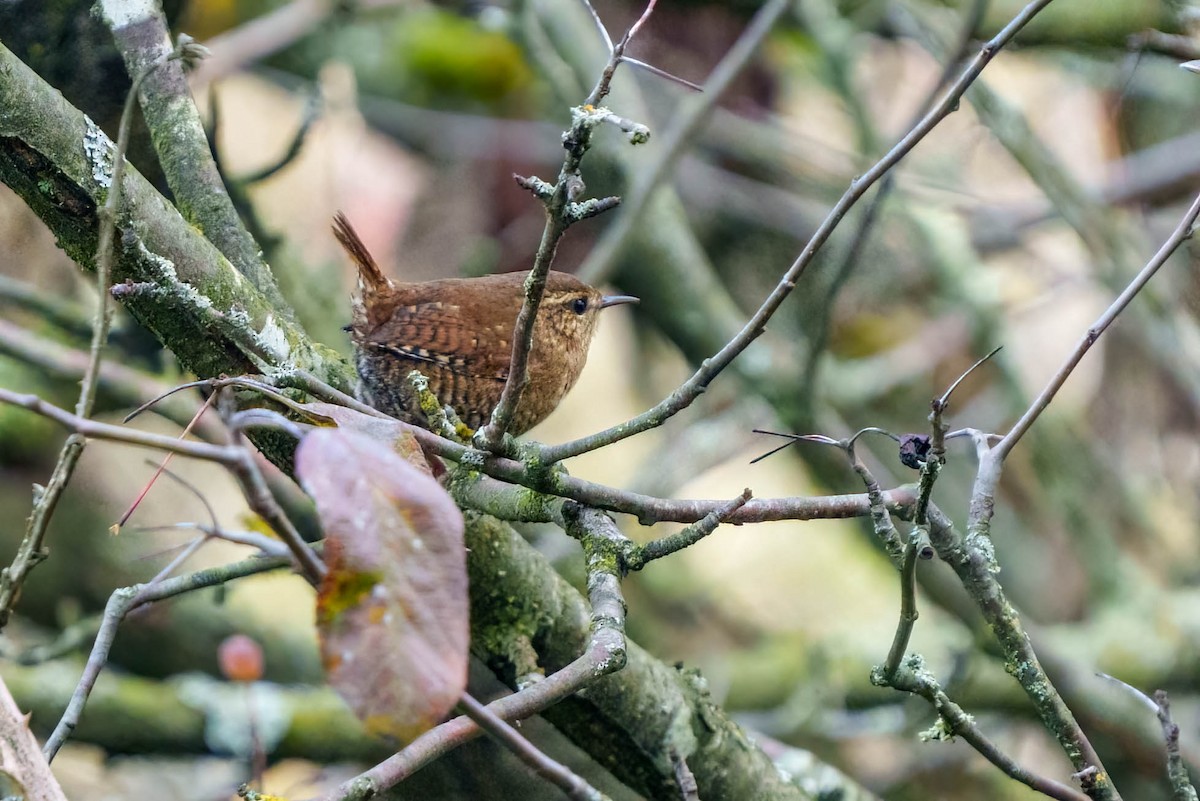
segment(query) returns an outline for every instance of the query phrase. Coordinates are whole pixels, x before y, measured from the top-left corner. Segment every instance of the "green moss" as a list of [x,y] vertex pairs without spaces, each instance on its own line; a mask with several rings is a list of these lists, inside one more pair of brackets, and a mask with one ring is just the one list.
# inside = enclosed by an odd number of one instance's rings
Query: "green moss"
[[[515,535],[505,524],[489,516],[467,511],[465,515],[467,542],[470,554],[468,569],[471,591],[472,649],[494,666],[500,666],[516,680],[515,672],[530,661],[531,647],[554,623],[557,610],[547,607],[542,601],[546,596],[541,569],[545,564],[523,565],[513,556],[510,538]],[[523,587],[527,581],[533,586]]]

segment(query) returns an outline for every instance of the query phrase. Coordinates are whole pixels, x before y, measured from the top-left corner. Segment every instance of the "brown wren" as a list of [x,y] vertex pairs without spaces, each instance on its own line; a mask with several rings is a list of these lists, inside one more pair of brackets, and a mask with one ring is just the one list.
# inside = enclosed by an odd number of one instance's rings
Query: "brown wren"
[[[405,377],[414,369],[424,375],[440,403],[451,405],[465,424],[475,430],[488,421],[500,398],[509,373],[515,323],[524,301],[525,272],[419,282],[393,282],[385,276],[344,215],[338,212],[333,223],[333,234],[355,263],[359,276],[359,295],[354,304],[350,329],[364,402],[404,421],[425,426],[425,419]],[[601,309],[638,300],[629,296],[606,296],[571,275],[551,270],[533,330],[533,345],[528,358],[528,380],[512,418],[510,433],[520,435],[547,417],[574,385],[583,368]]]

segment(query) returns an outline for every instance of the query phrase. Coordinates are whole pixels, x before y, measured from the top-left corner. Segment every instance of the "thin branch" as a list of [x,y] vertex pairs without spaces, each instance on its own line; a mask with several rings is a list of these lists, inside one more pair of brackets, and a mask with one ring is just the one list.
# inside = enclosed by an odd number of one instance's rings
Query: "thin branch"
[[[215,527],[216,518],[206,499],[193,487],[167,470],[167,466],[173,457],[173,453],[168,452],[159,464],[156,471],[148,481],[143,489],[110,530],[114,534],[119,532],[122,526],[126,524],[156,481],[159,476],[165,472],[171,477],[193,492],[200,499],[207,509]],[[193,428],[202,418],[216,396],[213,394],[208,397],[194,415],[180,435],[181,440],[186,438]]]
[[1155,254],[1125,289],[1089,328],[1063,364],[1028,409],[994,449],[995,458],[1002,462],[1020,439],[1025,434],[1046,408],[1091,347],[1178,248],[1193,235],[1197,219],[1200,215],[1200,195],[1198,195],[1180,222]]
[[936,402],[936,406],[943,410],[947,407],[951,396],[960,384],[973,372],[979,367],[998,353],[1004,347],[1000,345],[978,360],[963,372],[950,386]]
[[326,575],[326,566],[310,545],[303,540],[292,521],[282,510],[269,489],[255,460],[254,451],[240,439],[240,435],[236,433],[234,443],[243,445],[238,450],[242,457],[231,468],[241,487],[244,496],[251,509],[263,519],[287,546],[298,563],[305,578],[315,586],[319,585]]
[[551,196],[545,200],[546,222],[533,264],[525,281],[525,297],[514,327],[512,351],[507,379],[490,421],[476,433],[476,442],[486,450],[499,453],[528,380],[528,362],[533,343],[533,330],[546,285],[548,275],[560,241],[567,228],[581,217],[575,211],[575,193],[582,184],[579,174],[580,164],[590,146],[593,131],[611,113],[596,107],[609,92],[612,78],[627,45],[653,10],[656,0],[650,0],[643,14],[612,49],[609,60],[596,84],[581,107],[572,109],[572,124],[562,140],[566,153]]
[[[396,425],[407,429],[429,452],[456,462],[465,461],[500,481],[478,477],[455,485],[456,496],[475,508],[501,510],[500,515],[537,522],[550,522],[551,516],[529,517],[530,508],[520,504],[520,498],[527,497],[530,489],[552,493],[562,498],[634,516],[647,525],[657,522],[694,523],[721,509],[726,500],[685,500],[664,499],[618,489],[559,474],[549,479],[532,473],[521,462],[497,457],[479,458],[479,452],[437,436],[426,430],[395,421]],[[16,405],[42,415],[86,437],[175,453],[234,467],[242,460],[243,451],[232,447],[184,440],[79,418],[32,395],[16,393],[0,387],[0,402]],[[732,514],[726,522],[737,524],[783,520],[841,519],[871,514],[866,495],[848,495],[752,499]],[[884,492],[884,502],[892,509],[910,508],[916,494],[905,486]]]
[[940,102],[866,173],[855,179],[812,236],[796,260],[784,274],[775,288],[739,333],[713,356],[703,362],[697,372],[655,407],[620,425],[574,441],[542,448],[542,463],[553,463],[597,449],[658,426],[696,400],[713,380],[764,331],[767,323],[794,288],[798,280],[852,206],[946,117],[956,109],[963,94],[1001,49],[1039,12],[1053,0],[1036,0],[1029,4],[986,44],[965,68]]
[[227,465],[231,465],[239,459],[238,449],[206,443],[181,440],[175,437],[160,435],[131,428],[102,423],[76,416],[44,401],[36,395],[16,393],[0,387],[0,403],[6,403],[26,409],[53,420],[85,438],[103,439],[135,446],[160,450]]
[[697,92],[704,92],[705,90],[703,86],[673,74],[653,65],[628,56],[622,56],[622,62],[667,80],[684,86]]
[[915,579],[918,550],[918,538],[913,536],[906,547],[901,573],[901,606],[899,620],[890,649],[882,669],[883,682],[890,684],[895,678],[902,664],[915,623],[919,616],[916,604],[916,583]]
[[994,495],[1001,471],[993,449],[982,453],[971,497],[966,537],[959,537],[952,524],[932,503],[929,507],[930,533],[939,557],[953,568],[963,586],[987,622],[1008,664],[1016,666],[1013,675],[1032,702],[1048,732],[1055,738],[1078,772],[1088,772],[1084,789],[1090,798],[1118,801],[1120,797],[1093,746],[1044,669],[1016,610],[1008,598],[997,577],[999,570],[989,532],[994,503]]
[[572,801],[610,801],[610,799],[564,765],[554,760],[539,749],[513,727],[469,694],[464,694],[459,704],[465,715],[541,776],[561,789]]
[[919,657],[909,657],[887,684],[898,690],[922,696],[932,704],[940,718],[925,736],[929,739],[950,739],[959,735],[990,762],[1011,778],[1046,796],[1063,801],[1087,801],[1088,796],[1072,787],[1034,773],[1022,767],[982,733],[972,717],[951,700],[924,666]]
[[625,568],[635,571],[640,570],[651,561],[662,558],[691,546],[708,536],[723,522],[727,521],[737,510],[742,508],[753,496],[748,488],[741,494],[707,515],[702,519],[674,534],[665,536],[636,547],[624,557]]
[[153,448],[222,464],[231,469],[252,509],[257,512],[291,549],[303,573],[310,582],[318,584],[325,571],[325,566],[299,534],[290,519],[281,510],[270,491],[254,459],[254,451],[240,439],[227,447],[183,440],[101,423],[78,417],[46,403],[35,395],[24,395],[0,388],[0,403],[8,403],[37,412],[68,427],[81,437],[101,438],[138,446]]
[[614,46],[610,36],[606,28],[595,9],[590,0],[581,0],[582,4],[588,12],[594,22],[609,55],[613,52]]
[[1154,695],[1154,700],[1157,706],[1157,716],[1162,728],[1167,754],[1167,771],[1174,801],[1197,801],[1198,797],[1197,791],[1191,782],[1189,774],[1180,752],[1179,739],[1180,734],[1179,726],[1171,719],[1169,699],[1165,690],[1157,690]]

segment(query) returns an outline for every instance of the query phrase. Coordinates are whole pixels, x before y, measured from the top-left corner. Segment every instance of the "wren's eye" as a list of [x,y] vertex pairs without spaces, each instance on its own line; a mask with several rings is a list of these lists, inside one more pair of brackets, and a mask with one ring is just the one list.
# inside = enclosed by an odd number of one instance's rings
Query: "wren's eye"
[[580,297],[573,300],[571,304],[571,308],[576,314],[581,315],[587,311],[588,307],[588,297]]

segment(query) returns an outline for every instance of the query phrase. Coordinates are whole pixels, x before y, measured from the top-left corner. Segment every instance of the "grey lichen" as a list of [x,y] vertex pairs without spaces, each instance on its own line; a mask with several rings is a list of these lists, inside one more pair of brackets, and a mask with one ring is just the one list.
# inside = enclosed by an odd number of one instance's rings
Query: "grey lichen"
[[944,742],[953,742],[955,735],[953,727],[944,717],[939,716],[931,727],[923,731],[918,734],[920,741],[925,742],[937,741]]
[[84,117],[86,126],[83,141],[83,147],[85,155],[91,167],[92,178],[98,186],[106,190],[111,187],[112,182],[115,152],[115,145],[93,120],[85,114]]

